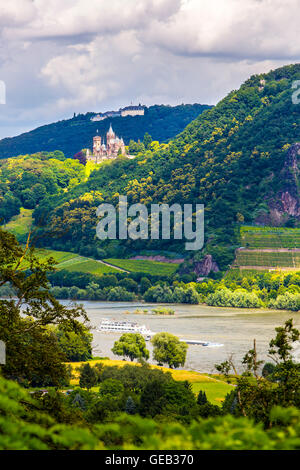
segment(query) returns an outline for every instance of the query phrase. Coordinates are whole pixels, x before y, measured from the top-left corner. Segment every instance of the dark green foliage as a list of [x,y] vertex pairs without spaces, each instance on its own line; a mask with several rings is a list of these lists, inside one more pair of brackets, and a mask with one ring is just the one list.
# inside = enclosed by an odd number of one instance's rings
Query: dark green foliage
[[[70,377],[68,369],[64,364],[65,356],[58,344],[57,338],[48,326],[53,324],[59,325],[70,331],[82,332],[83,324],[78,321],[79,317],[87,319],[86,314],[80,306],[70,307],[63,307],[50,293],[47,278],[47,272],[53,270],[54,260],[50,259],[41,262],[36,258],[34,250],[28,246],[22,247],[16,240],[14,236],[0,229],[0,288],[9,283],[14,291],[16,299],[0,300],[0,339],[6,343],[7,360],[2,369],[5,376],[16,380],[30,386],[46,386],[51,385],[62,386],[67,384]],[[20,266],[22,262],[26,262],[30,268],[30,273],[25,272]]]
[[82,365],[80,371],[80,377],[79,381],[80,387],[89,389],[93,387],[97,384],[98,380],[98,375],[94,368],[91,367],[89,363]]
[[67,361],[74,362],[86,361],[92,358],[92,335],[86,327],[81,332],[77,333],[71,331],[63,330],[60,326],[54,330],[58,340],[58,344],[60,348],[64,353],[66,357]]
[[275,371],[276,367],[274,363],[273,363],[268,362],[264,364],[262,371],[262,376],[266,378],[269,378]]
[[[85,175],[84,170],[84,166],[79,164],[79,162],[70,159],[66,160],[64,156],[61,152],[54,152],[50,153],[39,153],[31,155],[20,155],[19,157],[8,160],[0,160],[0,219],[6,222],[14,215],[18,214],[21,206],[27,209],[34,209],[47,197],[56,194],[61,193],[70,187],[80,183],[83,179]],[[63,158],[58,158],[61,154]]]
[[192,417],[197,415],[197,407],[195,397],[192,391],[181,382],[170,381],[164,383],[156,380],[147,384],[141,396],[140,401],[140,413],[142,416],[153,417],[163,415],[174,419],[175,415],[180,420],[185,421],[189,421]]
[[134,415],[136,412],[136,406],[134,401],[130,395],[127,399],[125,407],[125,412],[130,415]]
[[200,405],[205,405],[207,402],[208,401],[207,398],[205,391],[200,390],[198,394],[197,400],[197,404]]
[[222,415],[222,411],[220,407],[209,402],[206,403],[198,406],[198,415],[203,418],[215,417],[218,416]]

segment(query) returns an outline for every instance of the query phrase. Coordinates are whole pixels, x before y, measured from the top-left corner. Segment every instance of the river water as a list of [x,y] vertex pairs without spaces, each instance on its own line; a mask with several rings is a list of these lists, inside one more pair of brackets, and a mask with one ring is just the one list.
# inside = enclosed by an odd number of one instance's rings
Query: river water
[[[133,314],[136,309],[146,309],[151,313],[151,309],[166,305],[126,302],[112,302],[82,301],[83,305],[89,317],[92,327],[98,327],[103,318],[114,320],[124,320],[136,322],[140,325],[145,325],[153,332],[169,332],[183,339],[198,339],[223,344],[223,347],[207,347],[199,345],[188,345],[187,359],[184,368],[201,372],[211,373],[215,372],[214,364],[225,361],[232,353],[238,370],[242,371],[241,361],[246,352],[253,347],[253,339],[256,338],[257,350],[261,359],[267,360],[267,350],[270,339],[275,336],[275,327],[283,325],[286,320],[293,318],[295,326],[300,330],[300,314],[295,312],[249,309],[224,308],[195,305],[169,305],[175,312],[174,316],[153,315],[148,313],[144,314]],[[117,358],[111,351],[115,340],[120,337],[120,333],[100,333],[93,329],[93,355],[98,356],[107,356],[111,358]],[[300,344],[297,344],[294,353],[295,359],[300,362]],[[151,344],[147,341],[147,348],[151,351]]]

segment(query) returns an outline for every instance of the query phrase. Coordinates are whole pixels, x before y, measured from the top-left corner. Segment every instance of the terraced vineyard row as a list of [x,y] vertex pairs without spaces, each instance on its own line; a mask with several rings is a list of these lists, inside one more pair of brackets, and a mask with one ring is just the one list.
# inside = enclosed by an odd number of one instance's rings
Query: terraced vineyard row
[[266,227],[241,227],[241,236],[242,246],[248,249],[263,248],[300,248],[300,229],[288,228]]
[[279,267],[300,267],[300,252],[270,252],[252,251],[254,252],[246,251],[238,251],[236,258],[236,264],[240,266],[256,266]]

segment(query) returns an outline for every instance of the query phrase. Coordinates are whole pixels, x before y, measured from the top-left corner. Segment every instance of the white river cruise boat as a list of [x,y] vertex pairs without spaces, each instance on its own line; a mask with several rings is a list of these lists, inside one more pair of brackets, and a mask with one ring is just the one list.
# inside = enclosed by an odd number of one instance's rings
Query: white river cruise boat
[[130,333],[138,333],[146,337],[150,337],[154,334],[151,330],[147,329],[145,325],[139,325],[135,322],[123,321],[114,321],[106,319],[103,319],[100,325],[97,330],[100,332],[107,332]]

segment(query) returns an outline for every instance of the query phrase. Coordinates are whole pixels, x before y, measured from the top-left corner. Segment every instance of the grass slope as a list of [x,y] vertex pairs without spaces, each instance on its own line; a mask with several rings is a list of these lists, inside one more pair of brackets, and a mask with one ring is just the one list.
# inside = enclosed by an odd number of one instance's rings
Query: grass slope
[[59,270],[63,270],[81,272],[93,274],[97,275],[101,275],[107,273],[114,273],[119,271],[113,267],[108,266],[102,263],[95,260],[78,255],[73,253],[53,250],[45,249],[36,249],[36,255],[40,258],[38,259],[44,260],[51,257],[54,258],[57,263],[56,268]]
[[[152,368],[158,368],[166,372],[166,371],[170,372],[175,380],[180,381],[188,380],[192,385],[193,393],[198,394],[200,390],[205,391],[207,396],[208,400],[217,405],[221,404],[225,397],[233,388],[233,386],[222,381],[194,371],[180,370],[176,370],[158,366],[151,365]],[[91,367],[97,363],[102,363],[107,366],[115,366],[122,367],[127,364],[137,366],[141,366],[137,363],[120,360],[89,360]],[[72,368],[73,378],[71,381],[71,385],[78,385],[79,381],[79,371],[76,369],[85,363],[79,362],[74,362],[72,363],[68,363]],[[94,390],[98,390],[97,386]]]
[[32,225],[33,220],[32,215],[33,210],[21,208],[20,210],[20,214],[13,217],[8,223],[3,226],[3,229],[13,234],[18,240],[27,236]]

